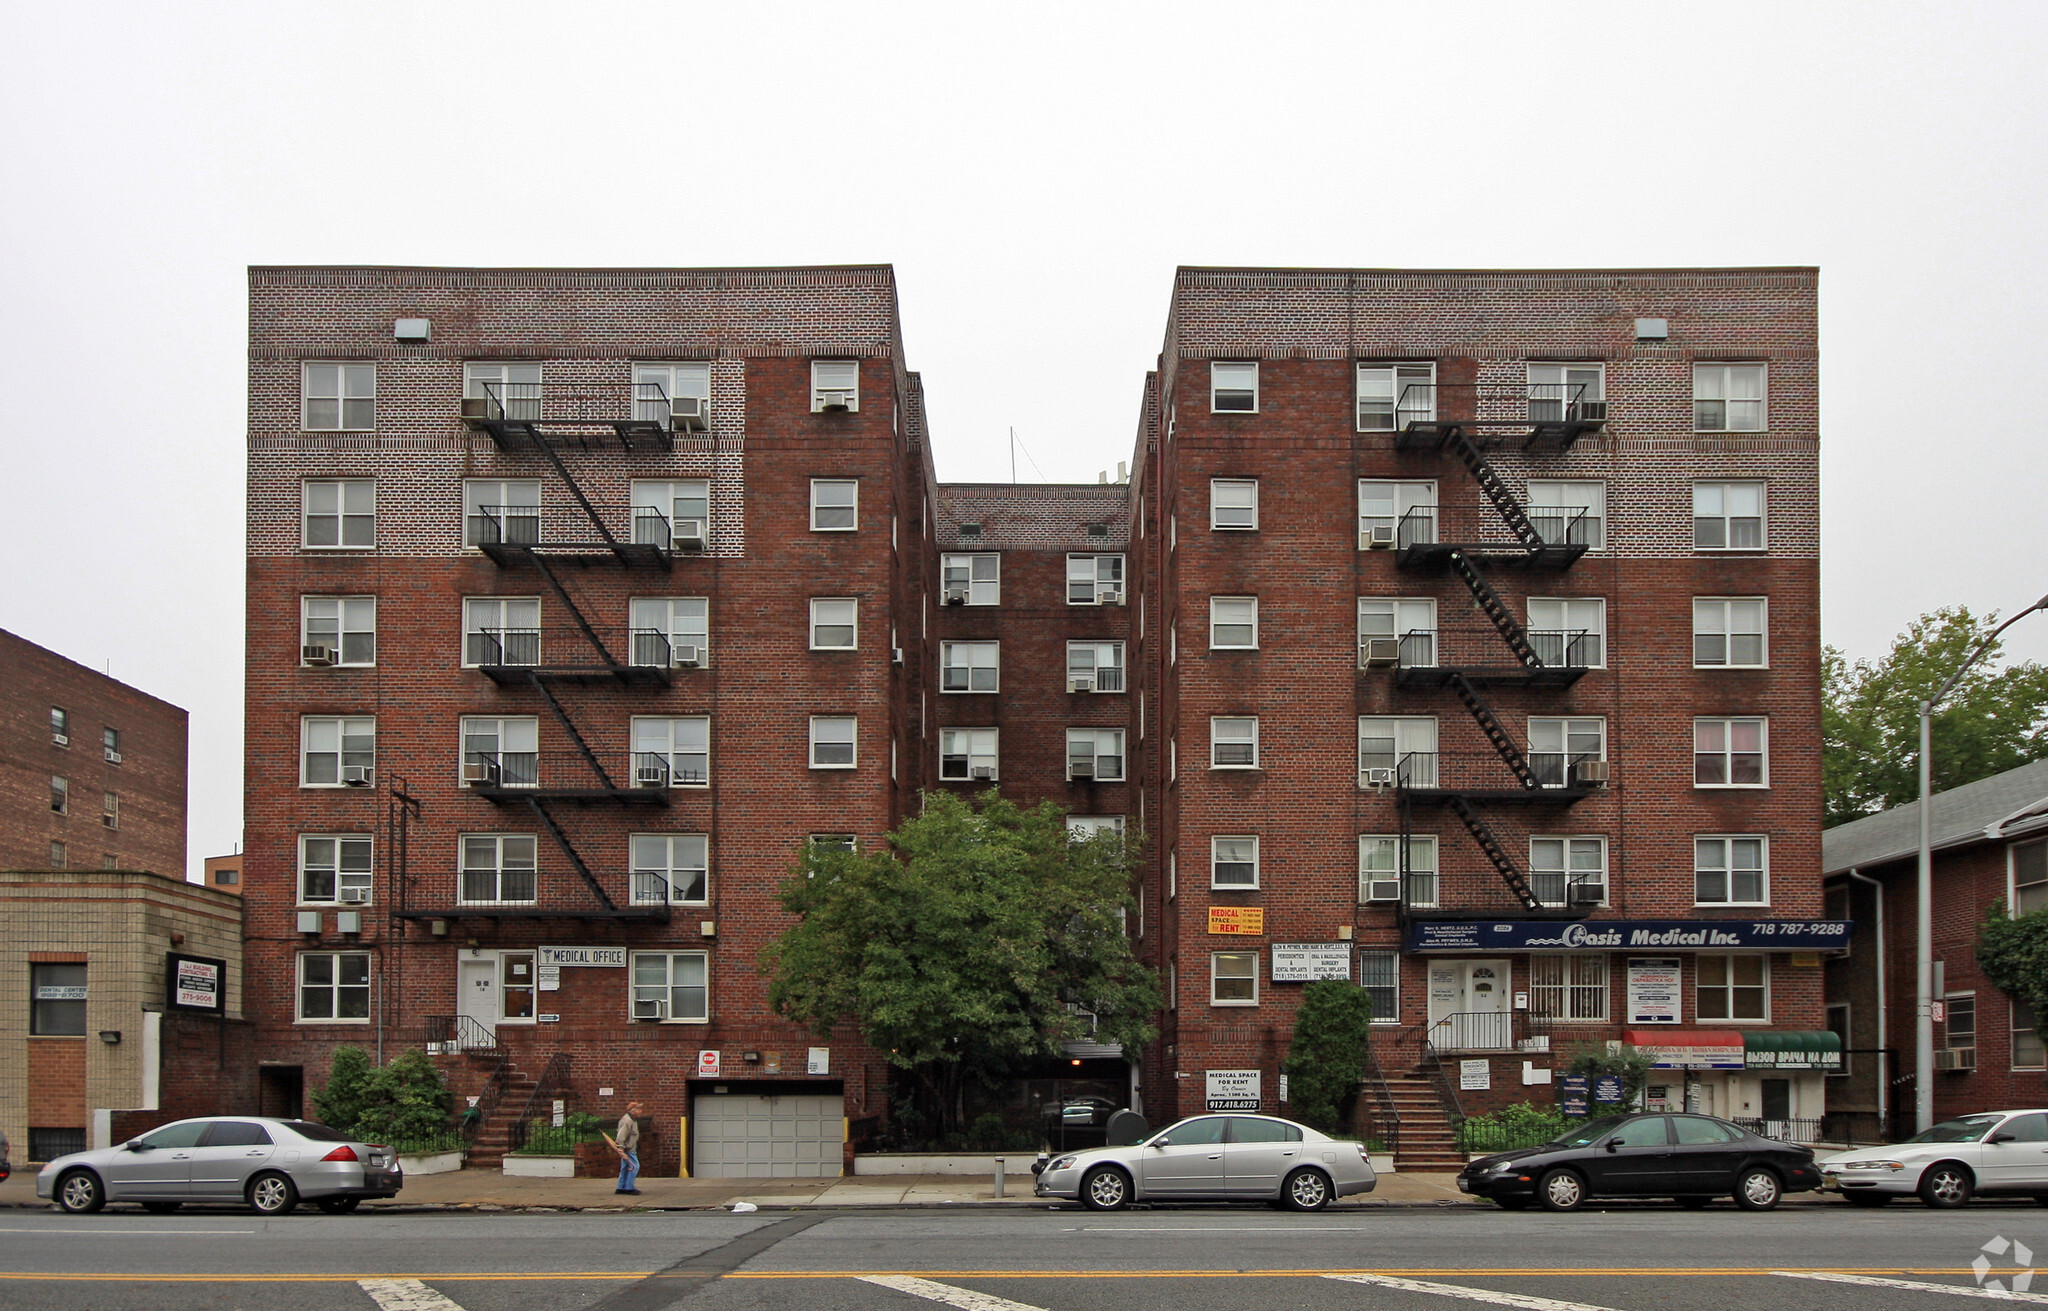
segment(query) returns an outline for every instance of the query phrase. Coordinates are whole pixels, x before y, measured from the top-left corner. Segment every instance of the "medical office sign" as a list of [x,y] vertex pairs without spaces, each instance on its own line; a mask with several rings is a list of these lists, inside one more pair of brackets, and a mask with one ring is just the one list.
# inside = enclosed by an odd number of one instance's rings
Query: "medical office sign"
[[1405,948],[1412,952],[1601,951],[1642,949],[1827,951],[1848,949],[1851,921],[1755,920],[1716,920],[1590,920],[1561,924],[1554,920],[1422,921],[1411,923]]

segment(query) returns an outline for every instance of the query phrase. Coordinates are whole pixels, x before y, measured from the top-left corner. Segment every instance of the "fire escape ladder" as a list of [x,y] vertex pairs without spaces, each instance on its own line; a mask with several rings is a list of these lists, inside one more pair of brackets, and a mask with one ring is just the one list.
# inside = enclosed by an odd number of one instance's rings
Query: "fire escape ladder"
[[1465,465],[1519,542],[1533,554],[1541,551],[1546,544],[1530,520],[1524,507],[1464,428],[1453,428],[1445,440]]
[[529,675],[529,682],[544,699],[557,720],[599,780],[604,790],[615,791],[617,786],[557,698],[541,676],[536,673]]
[[1448,557],[1451,566],[1472,593],[1478,606],[1493,624],[1517,659],[1526,668],[1542,668],[1543,661],[1528,639],[1526,631],[1504,601],[1481,574],[1466,552],[1454,551]]
[[1533,790],[1540,785],[1525,755],[1470,679],[1462,673],[1453,672],[1448,680],[1455,693],[1471,714],[1497,752],[1514,773],[1523,788]]
[[597,532],[604,545],[619,555],[623,561],[627,557],[621,545],[604,522],[552,445],[536,437],[534,445],[552,465]]
[[539,554],[535,553],[528,558],[560,601],[576,625],[603,661],[607,669],[616,670],[621,668],[619,661],[614,657],[564,585]]
[[1448,799],[1449,805],[1527,911],[1539,912],[1544,908],[1534,894],[1525,875],[1516,865],[1479,810],[1463,796],[1452,794]]
[[571,843],[566,833],[539,798],[527,798],[527,803],[549,832],[554,841],[572,865],[604,910],[615,912],[618,908]]

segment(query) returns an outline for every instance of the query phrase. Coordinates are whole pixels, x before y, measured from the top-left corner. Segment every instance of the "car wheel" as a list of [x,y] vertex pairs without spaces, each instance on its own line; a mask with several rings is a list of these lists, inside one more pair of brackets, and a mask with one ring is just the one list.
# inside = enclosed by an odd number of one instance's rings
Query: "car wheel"
[[1775,1209],[1782,1197],[1782,1184],[1774,1171],[1759,1167],[1744,1172],[1738,1180],[1734,1194],[1734,1199],[1739,1208],[1751,1211],[1764,1211]]
[[1090,1209],[1105,1211],[1122,1209],[1129,1203],[1132,1189],[1130,1177],[1117,1167],[1104,1166],[1090,1171],[1082,1180],[1080,1192],[1083,1203]]
[[147,1212],[153,1214],[167,1214],[177,1211],[183,1203],[176,1201],[146,1201],[141,1203],[142,1208]]
[[342,1215],[354,1212],[358,1207],[362,1199],[355,1197],[329,1197],[317,1199],[315,1204],[322,1213],[330,1215]]
[[1681,1196],[1676,1199],[1681,1206],[1690,1210],[1704,1209],[1710,1205],[1714,1200],[1712,1196],[1689,1195]]
[[1967,1168],[1954,1162],[1943,1162],[1929,1168],[1922,1177],[1918,1191],[1923,1202],[1930,1207],[1944,1209],[1959,1207],[1969,1202],[1974,1190],[1974,1181]]
[[82,1214],[98,1212],[105,1205],[105,1190],[100,1178],[90,1170],[69,1171],[59,1179],[54,1190],[58,1206],[67,1213]]
[[1332,1191],[1329,1179],[1318,1170],[1311,1168],[1299,1168],[1288,1175],[1283,1183],[1282,1194],[1289,1209],[1297,1211],[1320,1211],[1329,1203]]
[[1892,1194],[1863,1191],[1845,1191],[1842,1195],[1844,1201],[1852,1206],[1867,1208],[1881,1207],[1888,1204],[1892,1199]]
[[1522,1196],[1493,1197],[1494,1203],[1503,1209],[1514,1211],[1526,1210],[1534,1201],[1534,1197]]
[[1566,1212],[1578,1210],[1586,1200],[1585,1182],[1576,1172],[1565,1168],[1556,1168],[1544,1175],[1538,1185],[1538,1196],[1545,1210],[1556,1212]]
[[283,1216],[295,1209],[299,1199],[294,1185],[287,1176],[274,1172],[266,1172],[256,1176],[247,1187],[247,1202],[254,1211],[264,1216]]

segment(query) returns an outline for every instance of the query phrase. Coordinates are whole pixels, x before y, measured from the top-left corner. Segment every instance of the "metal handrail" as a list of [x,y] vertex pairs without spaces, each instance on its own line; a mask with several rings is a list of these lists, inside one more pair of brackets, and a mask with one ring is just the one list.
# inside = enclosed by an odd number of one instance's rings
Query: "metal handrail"
[[1365,1052],[1366,1072],[1363,1082],[1374,1090],[1376,1105],[1376,1123],[1383,1137],[1388,1153],[1398,1155],[1401,1132],[1401,1115],[1376,1056],[1369,1042]]
[[[554,545],[588,540],[594,530],[588,517],[576,512],[580,507],[545,505],[511,505],[479,504],[471,507],[466,520],[466,541],[472,545]],[[675,552],[693,550],[709,537],[708,509],[706,519],[680,519],[657,506],[596,502],[589,504],[605,528],[626,544]],[[682,532],[681,525],[696,524],[701,532]]]
[[517,1152],[526,1146],[536,1105],[548,1105],[554,1100],[557,1093],[568,1089],[570,1058],[567,1052],[557,1051],[550,1055],[538,1080],[523,1106],[508,1126],[507,1152]]
[[[1358,397],[1356,401],[1361,428],[1366,431],[1406,431],[1413,424],[1435,422],[1516,426],[1563,422],[1599,422],[1605,419],[1606,401],[1588,398],[1588,383],[1532,383],[1525,381],[1477,383],[1411,383],[1402,387],[1389,412],[1385,397]],[[1393,418],[1391,428],[1365,423],[1365,419]]]
[[529,752],[465,752],[465,764],[480,765],[485,777],[471,781],[468,786],[486,789],[532,789],[542,792],[622,791],[636,788],[655,789],[672,786],[699,786],[708,782],[708,756],[698,752],[695,758],[705,763],[676,765],[667,752],[627,752],[593,743],[590,747],[611,774],[622,755],[630,759],[631,771],[624,779],[613,774],[608,785],[592,771],[589,759],[579,750],[545,750]]
[[427,1016],[425,1042],[441,1044],[452,1044],[463,1053],[492,1054],[499,1050],[495,1030],[464,1014]]
[[[1476,624],[1410,629],[1397,634],[1363,633],[1359,638],[1362,661],[1380,659],[1386,648],[1373,649],[1373,642],[1398,642],[1394,667],[1405,669],[1474,667],[1515,663],[1512,653],[1504,649],[1498,628],[1491,625]],[[1591,667],[1590,658],[1603,654],[1595,645],[1605,636],[1588,630],[1523,630],[1543,669],[1582,669]]]
[[472,383],[483,395],[464,399],[481,402],[482,414],[475,416],[489,421],[519,423],[597,423],[638,422],[665,423],[673,416],[674,402],[660,382],[550,384],[543,382],[507,382],[479,379]]
[[[589,644],[589,634],[595,631],[606,652],[624,649],[627,665],[666,668],[673,666],[676,645],[696,645],[698,662],[702,662],[708,635],[678,644],[666,629],[637,627],[584,629],[579,627],[554,626],[510,628],[471,628],[464,635],[464,664],[480,668],[611,668]],[[551,662],[543,658],[550,651],[556,656]],[[564,651],[571,653],[569,660],[560,658]]]

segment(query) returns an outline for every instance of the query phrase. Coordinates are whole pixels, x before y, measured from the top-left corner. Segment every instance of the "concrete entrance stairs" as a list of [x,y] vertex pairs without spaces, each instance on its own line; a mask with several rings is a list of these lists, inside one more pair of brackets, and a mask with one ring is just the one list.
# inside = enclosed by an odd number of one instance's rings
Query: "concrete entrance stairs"
[[1395,1152],[1396,1169],[1403,1171],[1456,1171],[1464,1168],[1465,1156],[1457,1150],[1455,1133],[1432,1079],[1418,1072],[1386,1077],[1384,1082],[1399,1119],[1399,1137]]
[[[504,1084],[495,1106],[486,1115],[466,1150],[465,1167],[498,1170],[507,1152],[512,1123],[531,1098],[537,1086],[536,1078],[517,1067],[506,1058]],[[469,1096],[481,1094],[497,1065],[501,1052],[478,1051],[432,1057],[454,1095],[458,1118],[467,1105]]]

